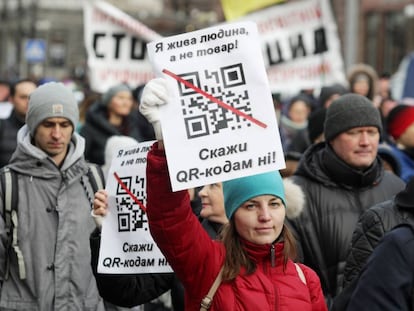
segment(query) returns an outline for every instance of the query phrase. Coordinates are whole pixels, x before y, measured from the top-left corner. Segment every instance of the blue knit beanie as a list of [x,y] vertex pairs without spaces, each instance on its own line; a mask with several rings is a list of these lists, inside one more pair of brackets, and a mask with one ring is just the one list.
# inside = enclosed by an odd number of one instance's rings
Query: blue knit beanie
[[101,102],[103,106],[108,106],[112,98],[118,93],[123,91],[127,91],[132,93],[131,89],[125,84],[120,84],[116,85],[107,90],[102,96]]
[[279,197],[283,202],[286,208],[284,187],[281,175],[278,171],[271,171],[273,172],[264,173],[256,175],[234,179],[223,182],[223,186],[225,209],[227,218],[230,219],[238,208],[245,202],[257,196],[264,195],[273,195]]

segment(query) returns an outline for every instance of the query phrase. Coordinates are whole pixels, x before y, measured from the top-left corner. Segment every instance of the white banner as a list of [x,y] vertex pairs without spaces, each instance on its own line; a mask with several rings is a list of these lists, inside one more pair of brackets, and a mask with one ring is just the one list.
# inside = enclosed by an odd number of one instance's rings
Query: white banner
[[154,141],[140,143],[135,146],[120,149],[115,151],[107,179],[106,189],[108,193],[108,214],[104,219],[102,227],[100,251],[98,265],[98,272],[113,274],[128,274],[143,273],[172,272],[171,268],[150,235],[146,213],[146,157],[149,149]]
[[84,37],[88,58],[88,67],[90,84],[92,89],[97,92],[104,92],[114,85],[121,83],[126,83],[133,88],[144,83],[145,83],[154,77],[147,55],[146,46],[147,42],[161,38],[161,36],[130,16],[113,6],[103,1],[84,1]]
[[276,118],[261,51],[260,39],[255,25],[252,21],[221,25],[154,41],[148,44],[148,54],[157,75],[167,78],[170,100],[161,110],[162,128],[171,182],[173,190],[180,190],[283,168],[285,165]]
[[256,22],[262,42],[262,50],[270,86],[273,93],[292,94],[296,93],[302,89],[318,89],[323,86],[338,83],[347,85],[336,24],[334,20],[328,0],[308,0],[288,3],[271,7],[245,16],[241,19]]

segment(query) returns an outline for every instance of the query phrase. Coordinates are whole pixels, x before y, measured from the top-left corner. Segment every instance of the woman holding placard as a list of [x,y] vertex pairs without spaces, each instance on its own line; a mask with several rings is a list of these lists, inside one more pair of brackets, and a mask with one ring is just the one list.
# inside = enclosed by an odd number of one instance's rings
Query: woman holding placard
[[[294,263],[295,245],[293,237],[284,223],[286,212],[286,203],[282,178],[277,171],[245,177],[223,182],[225,209],[229,222],[225,224],[219,241],[213,241],[201,226],[197,218],[192,212],[187,191],[172,192],[168,173],[168,169],[163,145],[161,128],[158,113],[158,107],[166,103],[168,93],[164,79],[153,79],[144,88],[140,109],[142,113],[153,125],[157,140],[148,154],[147,163],[147,213],[151,234],[184,286],[186,297],[186,310],[200,310],[200,306],[206,310],[212,297],[210,310],[327,310],[319,279],[315,272],[304,265]],[[218,286],[217,291],[207,295],[216,279]]]

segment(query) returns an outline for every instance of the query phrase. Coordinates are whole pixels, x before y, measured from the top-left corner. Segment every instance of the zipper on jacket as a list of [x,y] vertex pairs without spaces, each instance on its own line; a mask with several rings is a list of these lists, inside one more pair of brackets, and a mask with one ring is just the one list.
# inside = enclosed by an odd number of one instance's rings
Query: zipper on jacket
[[275,247],[273,243],[271,246],[270,254],[271,258],[271,266],[274,267],[275,267],[275,258],[276,256],[275,251]]

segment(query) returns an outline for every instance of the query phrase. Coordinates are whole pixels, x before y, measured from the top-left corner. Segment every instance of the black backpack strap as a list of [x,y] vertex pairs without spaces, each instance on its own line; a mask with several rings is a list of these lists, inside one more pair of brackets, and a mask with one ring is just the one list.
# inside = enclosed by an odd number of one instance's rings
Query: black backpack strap
[[17,228],[18,230],[18,181],[16,172],[7,167],[2,168],[0,174],[0,180],[3,192],[4,216],[7,237],[6,256],[6,260],[5,279],[7,279],[9,275],[11,249],[13,249],[16,255],[19,269],[19,275],[21,279],[26,279],[26,273],[23,255],[18,245]]
[[98,191],[100,189],[104,189],[105,185],[105,180],[103,172],[100,166],[96,164],[90,163],[88,163],[89,169],[87,175],[87,176],[92,187],[94,193]]
[[[88,163],[88,168],[89,166],[87,173],[81,178],[81,182],[90,203],[90,207],[92,210],[93,206],[94,196],[96,192],[100,189],[104,189],[105,185],[105,180],[103,172],[100,166],[96,164],[90,163]],[[89,183],[90,187],[87,186],[87,183]],[[91,193],[90,193],[91,188],[93,192]]]

